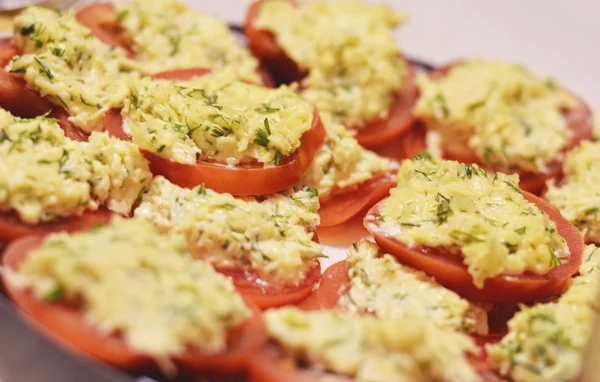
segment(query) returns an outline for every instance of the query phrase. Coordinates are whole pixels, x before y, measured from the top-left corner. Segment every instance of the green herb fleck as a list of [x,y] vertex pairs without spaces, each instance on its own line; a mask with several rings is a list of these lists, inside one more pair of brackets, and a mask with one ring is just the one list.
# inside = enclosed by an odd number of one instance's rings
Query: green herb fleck
[[50,80],[54,79],[54,75],[52,73],[38,57],[34,57],[34,59],[39,66],[41,67],[45,74]]
[[263,103],[260,107],[256,108],[255,111],[262,114],[269,114],[280,110],[280,108],[277,108],[271,107],[267,104]]
[[54,288],[45,295],[43,297],[43,301],[51,303],[56,302],[60,300],[64,297],[64,290],[61,286],[57,286]]
[[317,197],[318,195],[318,190],[314,187],[308,187],[307,191],[309,192],[312,197]]

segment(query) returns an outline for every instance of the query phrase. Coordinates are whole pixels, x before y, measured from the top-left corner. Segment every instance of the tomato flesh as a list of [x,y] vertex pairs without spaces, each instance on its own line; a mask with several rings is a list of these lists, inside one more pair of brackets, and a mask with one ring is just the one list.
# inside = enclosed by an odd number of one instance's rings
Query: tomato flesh
[[4,67],[9,64],[13,57],[19,54],[19,50],[12,42],[12,38],[0,38],[0,67]]

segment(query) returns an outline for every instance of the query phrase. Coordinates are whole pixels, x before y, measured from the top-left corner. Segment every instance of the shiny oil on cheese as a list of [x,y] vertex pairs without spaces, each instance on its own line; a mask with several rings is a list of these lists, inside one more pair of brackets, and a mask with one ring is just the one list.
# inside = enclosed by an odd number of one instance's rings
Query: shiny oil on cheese
[[457,256],[462,255],[476,286],[483,287],[484,279],[503,274],[520,274],[524,272],[543,274],[559,264],[570,253],[565,241],[557,232],[555,224],[544,212],[525,199],[518,187],[518,176],[499,173],[492,175],[475,165],[473,167],[452,161],[439,160],[424,154],[404,162],[398,173],[397,180],[398,186],[391,190],[390,197],[381,202],[377,223],[383,234],[396,239],[410,247],[439,247],[446,248]]
[[417,81],[422,95],[414,110],[416,116],[426,121],[429,128],[439,132],[445,145],[457,151],[472,150],[485,165],[501,170],[517,170],[537,172],[545,172],[548,164],[560,160],[571,135],[562,112],[577,105],[575,98],[557,87],[554,81],[539,76],[521,66],[492,61],[474,60],[459,64],[441,79],[434,80],[422,74]]
[[286,0],[270,0],[263,3],[255,25],[259,28],[269,30],[275,34],[277,42],[285,52],[300,68],[309,72],[302,82],[304,96],[322,111],[332,113],[339,121],[359,128],[366,123],[375,119],[386,117],[394,94],[400,90],[408,70],[390,30],[406,20],[406,16],[388,7],[379,5],[367,5],[357,1],[340,0],[331,2],[319,1],[301,4],[297,6]]

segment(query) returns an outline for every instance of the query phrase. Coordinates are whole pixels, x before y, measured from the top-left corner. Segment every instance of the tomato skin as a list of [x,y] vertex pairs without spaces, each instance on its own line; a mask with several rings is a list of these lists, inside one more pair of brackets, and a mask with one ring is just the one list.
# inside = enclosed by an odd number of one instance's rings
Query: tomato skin
[[24,118],[30,118],[45,114],[52,110],[52,105],[45,99],[36,92],[26,87],[25,81],[9,73],[4,70],[0,69],[0,107],[12,113],[13,115]]
[[112,3],[96,3],[85,6],[76,13],[77,20],[83,25],[90,29],[94,36],[107,45],[118,47],[126,51],[130,58],[135,57],[135,52],[132,46],[132,42],[127,36],[124,30],[120,26],[116,15],[116,11]]
[[9,64],[13,57],[20,54],[20,50],[13,44],[11,38],[0,38],[0,67],[4,67]]
[[571,256],[560,265],[551,269],[546,275],[527,274],[523,275],[500,275],[485,280],[482,290],[473,285],[472,278],[460,257],[448,253],[442,249],[430,248],[409,248],[395,239],[388,237],[380,230],[376,219],[379,215],[378,204],[371,209],[364,221],[365,227],[373,236],[378,245],[386,252],[395,256],[402,263],[425,272],[436,279],[436,281],[471,301],[481,301],[502,304],[509,304],[533,301],[539,300],[548,296],[561,293],[567,286],[571,276],[576,273],[581,264],[584,245],[583,239],[577,228],[571,224],[561,215],[559,211],[542,199],[530,193],[524,191],[523,196],[547,214],[551,220],[556,223],[558,233],[565,239],[570,250]]
[[402,153],[403,158],[408,159],[413,157],[425,150],[427,150],[427,145],[426,140],[427,130],[425,126],[421,123],[417,122],[412,128],[400,137],[400,145]]
[[329,266],[324,272],[321,283],[316,293],[319,305],[322,309],[332,309],[336,307],[340,298],[348,292],[351,286],[348,274],[350,267],[347,261],[343,260]]
[[[154,175],[161,175],[181,187],[192,188],[203,183],[209,188],[221,193],[229,193],[235,196],[252,196],[269,194],[281,191],[296,185],[310,166],[318,149],[323,143],[325,139],[325,130],[315,108],[312,126],[302,137],[300,147],[279,165],[274,166],[252,165],[231,167],[223,164],[202,161],[195,164],[183,164],[172,161],[145,150],[141,150],[150,164],[150,169]],[[119,110],[113,109],[105,115],[105,128],[112,135],[123,139],[128,138],[122,130],[122,118]]]

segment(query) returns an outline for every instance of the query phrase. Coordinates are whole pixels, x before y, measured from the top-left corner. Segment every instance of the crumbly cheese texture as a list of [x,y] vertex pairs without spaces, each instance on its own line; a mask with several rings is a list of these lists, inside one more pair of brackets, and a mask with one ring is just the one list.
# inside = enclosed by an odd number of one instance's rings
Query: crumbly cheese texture
[[600,182],[600,142],[589,142],[585,141],[577,148],[569,152],[566,156],[563,168],[565,177],[558,186],[554,181],[548,182],[548,189],[545,196],[549,202],[560,210],[563,216],[578,227],[584,234],[588,242],[600,243],[600,190],[598,186]]
[[524,272],[544,274],[561,263],[562,258],[569,256],[569,250],[564,239],[557,233],[555,223],[542,211],[524,198],[518,187],[519,180],[517,175],[506,175],[502,173],[490,174],[476,166],[472,167],[452,161],[439,160],[425,154],[404,162],[397,175],[398,185],[380,205],[380,216],[377,223],[383,234],[396,239],[410,247],[442,247],[457,256],[462,256],[476,286],[483,287],[484,279],[503,274],[520,274]]
[[556,302],[536,305],[530,308],[525,307],[508,322],[509,332],[499,343],[487,347],[489,358],[494,367],[503,375],[508,376],[516,382],[559,381],[575,381],[582,368],[583,355],[593,328],[597,311],[600,307],[598,303],[598,291],[600,287],[600,250],[591,244],[585,249],[583,262],[578,276],[574,278],[570,287]]
[[444,78],[435,80],[423,75],[417,78],[421,96],[414,110],[416,115],[427,122],[429,128],[439,132],[446,148],[457,151],[472,150],[485,165],[500,170],[544,172],[548,164],[560,160],[571,135],[562,111],[576,106],[576,99],[568,93],[558,88],[554,81],[539,76],[519,65],[491,61],[473,60],[457,65]]
[[201,12],[190,10],[185,3],[175,0],[137,0],[115,4],[119,24],[131,36],[136,54],[135,68],[146,75],[168,70],[200,67],[218,71],[223,70],[230,71],[238,77],[256,83],[261,83],[258,74],[258,61],[246,48],[242,46],[224,22]]
[[103,204],[113,211],[123,214],[129,214],[133,205],[142,191],[152,178],[148,165],[137,147],[131,143],[112,138],[104,133],[93,133],[88,142],[75,142],[65,137],[56,120],[42,116],[32,119],[22,119],[13,116],[5,110],[0,109],[0,210],[6,212],[15,211],[23,222],[34,224],[51,221],[57,218],[82,214],[87,209],[94,210]]
[[467,351],[476,353],[477,349],[471,339],[466,335],[448,330],[444,330],[417,316],[408,315],[394,319],[382,319],[371,316],[352,316],[337,310],[305,312],[296,308],[282,308],[267,311],[264,315],[268,334],[281,346],[286,354],[309,363],[309,367],[323,369],[327,372],[350,377],[360,382],[417,381],[479,381],[479,378],[464,356]]
[[156,177],[152,183],[147,193],[143,195],[141,204],[135,211],[135,217],[152,222],[163,231],[183,232],[198,250],[198,255],[220,268],[248,268],[262,275],[294,283],[302,280],[308,267],[313,265],[313,259],[322,256],[322,247],[312,240],[313,234],[308,230],[314,230],[320,221],[317,213],[318,205],[318,198],[314,190],[299,191],[290,195],[276,194],[261,202],[252,198],[238,199],[228,194],[220,194],[200,186],[193,189],[184,189],[172,184],[162,177]]
[[255,162],[278,165],[300,147],[302,135],[312,128],[314,108],[299,96],[292,87],[283,86],[277,89],[271,89],[239,81],[226,72],[217,74],[211,74],[186,82],[175,82],[143,80],[131,87],[123,112],[125,127],[131,134],[135,142],[142,148],[180,163],[195,163],[199,160],[208,160],[234,165],[242,163]]
[[123,73],[129,65],[124,51],[108,46],[92,36],[91,32],[77,21],[72,12],[63,15],[45,7],[33,6],[24,10],[15,20],[14,41],[23,51],[23,55],[15,57],[9,66],[10,72],[22,75],[28,86],[39,92],[42,96],[46,96],[56,105],[65,109],[71,115],[70,121],[87,132],[103,130],[103,115],[111,108],[120,106],[127,93],[127,83],[135,79],[136,75]]
[[400,90],[407,72],[407,67],[390,30],[406,20],[406,16],[382,5],[367,5],[355,0],[319,1],[294,5],[288,0],[270,0],[263,2],[256,23],[256,27],[273,32],[278,43],[289,57],[303,70],[307,70],[307,75],[302,81],[303,95],[317,106],[320,111],[331,112],[346,125],[351,125],[358,128],[375,119],[386,117],[394,94]]
[[356,187],[376,176],[391,172],[393,166],[390,160],[365,149],[359,145],[352,133],[340,124],[328,113],[319,113],[326,131],[326,140],[317,152],[316,157],[302,179],[301,183],[318,189],[321,200],[325,200],[340,190]]
[[421,320],[427,320],[442,328],[467,331],[476,324],[467,314],[470,304],[455,293],[441,286],[424,273],[402,265],[389,254],[379,256],[379,249],[374,243],[364,240],[353,245],[347,260],[350,264],[349,275],[351,286],[347,293],[340,298],[339,304],[345,311],[361,314],[369,313],[385,319],[392,319],[399,318],[409,313],[413,314]]
[[9,281],[18,286],[30,287],[38,298],[51,302],[81,303],[85,321],[102,335],[120,334],[131,349],[150,355],[159,359],[181,353],[191,346],[207,353],[215,353],[225,349],[228,331],[244,322],[252,314],[235,290],[232,282],[218,273],[207,263],[196,260],[188,253],[185,237],[178,235],[162,235],[148,222],[115,218],[110,225],[97,228],[89,232],[70,235],[64,233],[52,235],[38,248],[32,251],[17,273],[10,273]]

